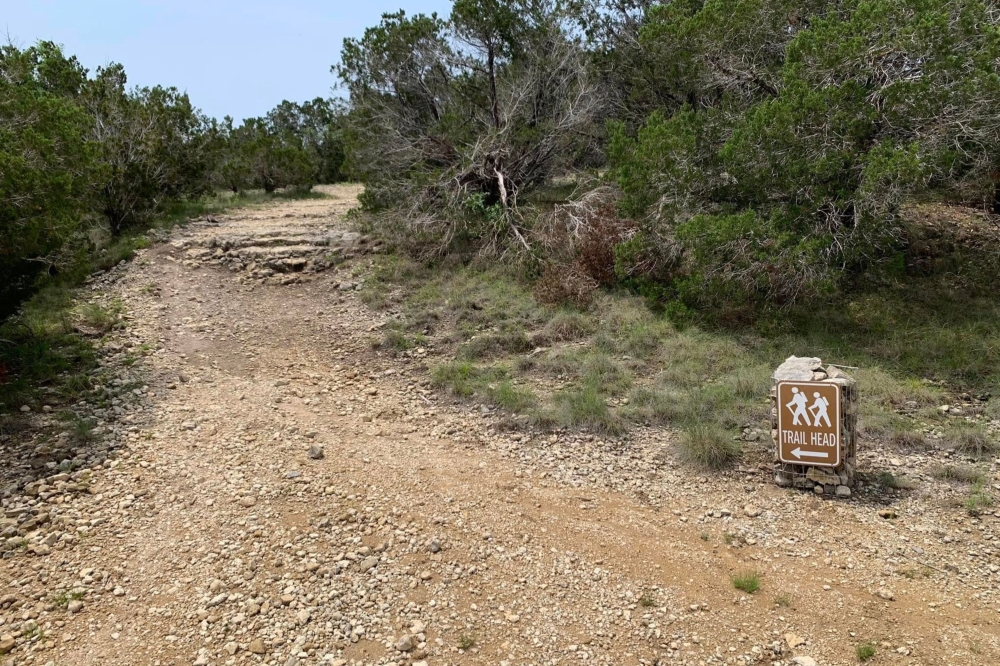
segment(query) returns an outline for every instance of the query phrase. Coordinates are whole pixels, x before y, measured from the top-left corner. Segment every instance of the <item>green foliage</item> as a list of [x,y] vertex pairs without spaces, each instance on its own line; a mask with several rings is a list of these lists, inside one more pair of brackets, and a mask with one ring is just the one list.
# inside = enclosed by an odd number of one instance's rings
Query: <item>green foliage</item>
[[307,154],[312,172],[309,177],[315,183],[336,183],[346,179],[345,162],[345,132],[346,110],[343,103],[330,99],[317,98],[300,104],[283,101],[267,114],[267,123],[273,133],[288,142],[300,146]]
[[899,206],[906,197],[928,187],[959,189],[979,183],[980,191],[997,162],[998,138],[990,115],[969,111],[994,107],[1000,100],[1000,82],[996,65],[1000,42],[986,7],[976,2],[864,0],[836,10],[823,2],[776,6],[757,0],[736,2],[673,3],[652,9],[640,36],[677,102],[654,112],[633,137],[627,123],[614,123],[609,127],[612,175],[624,192],[623,211],[644,218],[646,242],[665,256],[685,255],[684,275],[670,275],[688,301],[706,304],[752,298],[786,303],[838,290],[853,276],[895,255],[901,234]]
[[316,133],[320,128],[310,125],[300,118],[290,117],[298,107],[288,102],[284,102],[266,118],[248,118],[238,127],[233,126],[231,118],[227,117],[216,129],[219,153],[215,179],[219,185],[237,193],[250,188],[261,189],[270,194],[281,188],[295,188],[307,190],[321,177],[321,168],[332,169],[330,165],[323,166],[321,154],[324,147]]
[[[178,89],[160,86],[128,88],[124,66],[114,63],[99,68],[91,75],[75,58],[64,55],[59,45],[43,41],[27,49],[0,46],[0,321],[11,315],[19,303],[39,285],[39,276],[71,271],[91,261],[84,257],[99,250],[92,238],[108,234],[124,237],[149,225],[154,218],[185,204],[197,209],[216,185],[236,191],[256,187],[271,193],[280,188],[307,189],[314,183],[343,179],[345,109],[338,103],[318,98],[300,105],[284,101],[265,118],[251,119],[236,129],[229,118],[221,123],[207,118]],[[135,250],[126,243],[96,260],[97,268],[106,268]]]
[[165,200],[206,194],[210,169],[207,121],[191,104],[187,96],[176,89],[160,87],[127,89],[127,77],[121,64],[98,68],[94,78],[87,81],[82,88],[81,102],[93,120],[89,135],[104,168],[102,179],[95,183],[99,208],[116,234],[128,227],[147,223]]
[[7,317],[29,290],[36,275],[53,265],[56,253],[68,237],[80,228],[82,217],[90,207],[88,179],[97,172],[95,151],[86,139],[90,123],[85,111],[73,101],[85,79],[85,71],[74,58],[67,58],[57,46],[49,42],[41,42],[34,47],[22,51],[10,45],[0,48],[0,321]]

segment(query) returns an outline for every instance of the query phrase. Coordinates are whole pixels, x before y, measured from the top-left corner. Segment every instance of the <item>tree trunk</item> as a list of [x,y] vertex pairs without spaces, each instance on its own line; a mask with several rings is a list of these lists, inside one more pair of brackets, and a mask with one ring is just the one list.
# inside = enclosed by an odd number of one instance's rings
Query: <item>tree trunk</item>
[[499,129],[499,117],[495,69],[495,49],[491,42],[488,47],[487,62],[490,92],[491,114],[494,128]]

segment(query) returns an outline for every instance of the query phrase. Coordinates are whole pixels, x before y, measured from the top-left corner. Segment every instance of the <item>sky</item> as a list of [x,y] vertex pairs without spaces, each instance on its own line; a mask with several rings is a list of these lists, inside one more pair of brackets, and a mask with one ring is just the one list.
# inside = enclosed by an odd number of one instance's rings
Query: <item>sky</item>
[[38,0],[22,1],[10,0],[0,15],[0,28],[15,45],[25,48],[42,39],[62,44],[67,54],[75,54],[88,70],[113,62],[123,63],[131,85],[166,85],[188,92],[193,103],[208,115],[220,118],[228,114],[239,120],[264,114],[284,99],[299,101],[339,94],[331,89],[337,82],[329,67],[337,62],[344,37],[361,37],[365,28],[378,23],[382,13],[405,8],[408,14],[437,12],[447,16],[451,0],[285,0],[280,2],[257,0],[128,0]]

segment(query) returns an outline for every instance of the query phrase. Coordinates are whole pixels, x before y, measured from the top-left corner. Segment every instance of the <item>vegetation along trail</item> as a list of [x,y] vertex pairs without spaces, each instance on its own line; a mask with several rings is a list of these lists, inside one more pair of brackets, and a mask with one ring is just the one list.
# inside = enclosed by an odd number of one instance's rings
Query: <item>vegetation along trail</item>
[[[183,226],[91,286],[95,303],[120,301],[126,326],[99,342],[109,385],[126,388],[99,416],[94,439],[118,450],[104,461],[51,475],[3,501],[5,527],[27,512],[37,525],[0,564],[0,664],[105,664],[568,664],[852,664],[872,650],[880,664],[983,664],[998,655],[994,516],[972,516],[941,505],[933,480],[924,492],[891,498],[861,491],[848,502],[775,487],[764,470],[739,468],[701,477],[672,458],[667,429],[645,429],[623,442],[590,435],[503,429],[498,411],[454,401],[431,384],[427,371],[433,348],[393,357],[370,342],[392,314],[372,309],[361,300],[372,247],[344,221],[358,187],[324,186],[327,197],[265,204]],[[6,481],[24,471],[10,466]]]

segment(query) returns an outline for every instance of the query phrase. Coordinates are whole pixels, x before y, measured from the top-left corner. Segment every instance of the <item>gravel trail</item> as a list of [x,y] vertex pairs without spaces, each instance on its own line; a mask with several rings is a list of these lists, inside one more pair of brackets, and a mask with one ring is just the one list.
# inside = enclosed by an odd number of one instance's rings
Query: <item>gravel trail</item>
[[[4,472],[0,581],[0,664],[210,666],[542,664],[857,664],[856,646],[871,642],[877,664],[986,664],[1000,656],[997,516],[968,517],[931,492],[827,500],[773,486],[764,470],[742,469],[709,478],[672,460],[669,431],[642,431],[623,443],[583,435],[510,432],[499,428],[500,415],[452,400],[431,388],[425,368],[435,361],[420,354],[392,359],[370,344],[389,315],[368,309],[358,296],[371,248],[344,220],[358,189],[328,187],[329,198],[273,203],[185,226],[91,286],[94,301],[122,300],[128,327],[96,343],[104,358],[108,403],[79,407],[100,419],[93,445],[60,471],[13,468]],[[752,595],[733,588],[731,576],[758,571],[761,589]],[[7,438],[4,456],[24,445],[36,453],[45,443],[26,435]]]

